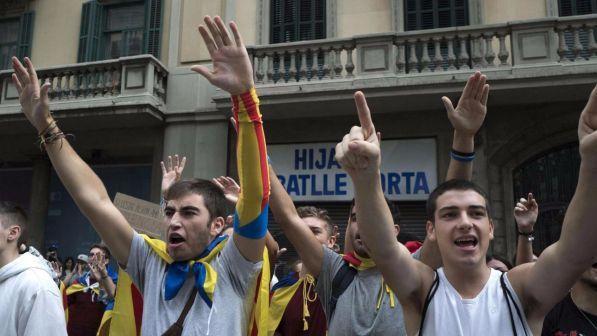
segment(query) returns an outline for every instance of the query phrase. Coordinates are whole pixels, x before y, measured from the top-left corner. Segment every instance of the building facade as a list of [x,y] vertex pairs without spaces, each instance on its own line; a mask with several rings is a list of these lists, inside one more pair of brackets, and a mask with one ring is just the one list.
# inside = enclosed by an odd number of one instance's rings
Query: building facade
[[537,196],[541,213],[534,247],[539,252],[558,238],[564,212],[575,188],[579,161],[576,131],[578,118],[597,76],[596,0],[365,0],[9,0],[0,4],[0,93],[0,198],[18,201],[28,207],[31,216],[30,241],[40,247],[56,244],[69,254],[76,254],[98,238],[62,187],[45,156],[34,143],[37,135],[21,114],[15,89],[10,82],[10,56],[30,56],[39,69],[40,77],[52,81],[51,107],[63,130],[75,135],[73,145],[105,182],[112,197],[117,191],[158,202],[161,173],[159,162],[170,153],[189,157],[184,176],[208,178],[223,175],[235,176],[234,131],[228,123],[231,105],[228,96],[188,69],[194,64],[210,64],[209,55],[196,30],[204,15],[218,15],[238,23],[253,61],[271,159],[286,188],[298,204],[314,204],[328,209],[341,230],[346,223],[352,194],[349,180],[333,159],[333,146],[357,121],[352,95],[356,89],[365,91],[376,125],[383,135],[383,184],[388,198],[397,203],[401,213],[401,229],[423,238],[425,222],[424,200],[446,174],[453,132],[440,99],[445,94],[455,102],[468,76],[477,68],[487,74],[491,88],[488,117],[476,140],[474,179],[489,192],[495,227],[494,252],[511,257],[515,251],[516,229],[512,213],[515,200],[531,191]]

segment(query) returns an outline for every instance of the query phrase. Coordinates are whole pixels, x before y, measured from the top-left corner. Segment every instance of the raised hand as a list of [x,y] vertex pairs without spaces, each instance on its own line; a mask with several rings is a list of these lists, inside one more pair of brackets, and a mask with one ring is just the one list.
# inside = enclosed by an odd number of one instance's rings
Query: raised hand
[[54,272],[55,272],[56,276],[60,278],[62,276],[62,272],[63,270],[62,266],[59,262],[55,261],[50,262],[50,263]]
[[470,135],[474,136],[478,131],[482,125],[487,112],[487,102],[489,91],[489,86],[486,82],[487,77],[479,72],[470,76],[463,90],[457,105],[455,109],[450,99],[445,96],[441,98],[447,111],[448,117],[456,132],[460,132],[464,135]]
[[342,167],[353,179],[365,175],[376,174],[379,170],[381,162],[381,154],[379,141],[364,94],[358,90],[354,95],[360,123],[360,126],[352,126],[350,133],[345,135],[342,141],[336,145],[336,152],[335,157]]
[[521,198],[514,208],[514,215],[519,231],[523,233],[528,233],[532,232],[538,217],[538,205],[532,193],[529,193],[527,199]]
[[241,189],[234,179],[226,176],[221,176],[213,179],[212,178],[212,182],[220,188],[224,193],[226,198],[230,203],[235,204],[238,202],[239,195]]
[[12,80],[16,88],[19,95],[19,100],[24,114],[31,124],[37,129],[38,133],[43,132],[53,121],[49,108],[49,102],[48,91],[50,87],[50,83],[46,81],[40,88],[38,76],[30,59],[25,57],[24,61],[27,68],[14,56],[12,62],[14,73],[12,76]]
[[168,156],[167,161],[167,165],[161,160],[162,176],[162,180],[161,189],[162,195],[165,195],[166,191],[176,182],[180,180],[183,171],[186,163],[186,157],[184,157],[179,161],[179,157],[176,153],[173,160],[172,156]]
[[592,91],[588,101],[580,116],[578,130],[580,153],[583,161],[590,161],[593,167],[597,169],[597,85]]
[[89,264],[90,268],[90,273],[93,278],[97,281],[99,282],[101,278],[107,277],[106,262],[105,258],[103,254],[98,254],[92,258]]
[[253,71],[248,54],[241,36],[235,23],[231,21],[229,25],[235,40],[232,40],[224,23],[218,15],[213,19],[209,16],[204,17],[205,26],[201,24],[198,29],[206,45],[213,63],[213,68],[211,71],[208,67],[201,65],[195,65],[190,69],[205,77],[211,84],[228,92],[232,95],[237,95],[248,91],[254,86],[253,75]]

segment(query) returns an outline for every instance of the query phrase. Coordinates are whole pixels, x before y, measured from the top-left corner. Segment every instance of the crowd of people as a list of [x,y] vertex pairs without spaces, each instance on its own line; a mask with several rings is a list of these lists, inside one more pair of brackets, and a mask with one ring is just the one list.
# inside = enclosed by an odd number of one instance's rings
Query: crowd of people
[[[39,140],[65,187],[105,244],[94,244],[88,252],[62,262],[54,245],[43,255],[25,244],[26,214],[16,203],[0,202],[0,313],[6,323],[0,335],[442,335],[597,335],[597,208],[592,203],[597,187],[597,86],[579,117],[578,135],[581,158],[578,186],[563,221],[560,239],[536,257],[531,246],[540,204],[529,190],[511,209],[517,224],[518,241],[515,260],[488,253],[494,233],[490,204],[484,191],[472,181],[476,135],[485,119],[490,88],[486,76],[477,71],[469,77],[456,105],[442,97],[454,134],[447,175],[427,199],[427,235],[423,241],[401,233],[398,209],[384,197],[380,181],[381,135],[375,127],[363,92],[354,95],[359,125],[352,127],[335,148],[336,159],[351,178],[355,194],[344,233],[340,233],[325,210],[311,206],[296,207],[275,173],[275,162],[269,161],[252,66],[238,29],[232,21],[227,28],[221,18],[207,16],[198,30],[212,58],[213,68],[197,65],[191,69],[231,95],[237,140],[238,185],[232,177],[182,179],[186,157],[170,156],[162,164],[162,199],[166,241],[137,233],[113,204],[101,180],[77,154],[51,114],[48,96],[49,83],[40,83],[31,59],[13,59],[13,79],[24,114],[39,134]],[[290,272],[278,279],[274,275],[274,264],[287,247],[280,247],[268,230],[269,209],[300,258],[289,265]],[[120,269],[108,266],[112,257]]]

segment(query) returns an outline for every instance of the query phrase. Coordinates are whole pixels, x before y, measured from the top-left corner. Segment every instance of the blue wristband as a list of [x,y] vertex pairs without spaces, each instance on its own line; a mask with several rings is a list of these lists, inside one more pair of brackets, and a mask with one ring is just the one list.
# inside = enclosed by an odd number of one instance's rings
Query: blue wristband
[[450,155],[451,158],[457,161],[462,162],[470,162],[474,160],[475,158],[475,153],[465,153],[457,152],[453,150],[451,150]]

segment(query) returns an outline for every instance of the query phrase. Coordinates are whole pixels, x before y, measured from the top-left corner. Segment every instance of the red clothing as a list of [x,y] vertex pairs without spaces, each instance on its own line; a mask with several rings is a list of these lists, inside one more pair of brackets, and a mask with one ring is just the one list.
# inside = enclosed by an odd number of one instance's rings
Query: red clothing
[[[275,333],[285,336],[304,335],[326,335],[327,328],[326,317],[318,296],[313,302],[307,301],[308,309],[311,316],[306,318],[308,325],[308,330],[303,331],[304,324],[303,319],[303,287],[306,283],[302,282],[298,287],[295,293],[289,302],[285,310],[279,325]],[[309,294],[312,298],[315,294],[313,288]]]
[[106,307],[107,306],[96,298],[95,302],[92,302],[92,298],[91,291],[85,292],[81,291],[70,295],[67,297],[68,305],[68,316],[67,331],[69,336],[95,336],[99,328]]

